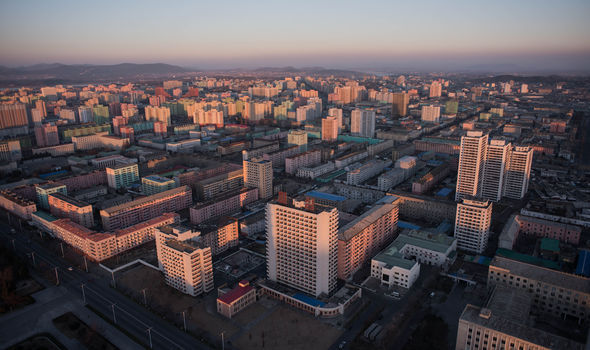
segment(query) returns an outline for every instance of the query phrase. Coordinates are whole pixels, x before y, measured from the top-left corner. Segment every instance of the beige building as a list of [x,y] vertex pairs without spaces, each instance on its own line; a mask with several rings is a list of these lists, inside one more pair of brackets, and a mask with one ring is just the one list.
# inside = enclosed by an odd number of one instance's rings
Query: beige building
[[557,349],[580,350],[585,347],[581,344],[551,333],[544,329],[535,328],[535,321],[531,316],[531,297],[520,291],[503,288],[495,288],[491,293],[485,307],[479,307],[469,304],[465,308],[459,320],[455,350],[491,350],[495,349],[550,350]]
[[398,198],[391,196],[387,196],[382,199],[371,209],[339,230],[338,237],[338,277],[345,280],[349,279],[361,266],[381,250],[384,246],[392,241],[397,230],[398,212]]
[[204,247],[200,241],[199,232],[194,232],[188,228],[178,225],[162,226],[156,232],[156,244],[159,266],[164,274],[166,283],[176,289],[183,293],[195,296],[211,291],[214,287],[211,251],[210,247]]
[[483,253],[487,246],[492,215],[492,203],[488,201],[481,201],[473,199],[468,199],[464,198],[462,202],[457,204],[454,235],[457,240],[457,248],[479,254]]
[[322,119],[322,126],[321,137],[323,141],[336,141],[338,137],[339,127],[338,119],[332,115]]
[[504,196],[513,199],[522,199],[528,190],[533,154],[533,150],[531,147],[523,146],[515,146],[510,153],[510,159],[507,166],[507,170],[504,182]]
[[302,150],[307,148],[308,138],[307,132],[303,130],[290,130],[287,137],[288,139],[288,144],[293,145],[297,145]]
[[455,200],[458,201],[467,196],[476,197],[480,195],[481,191],[481,181],[482,181],[488,141],[488,135],[480,131],[468,131],[466,136],[461,137],[461,141],[456,190]]
[[316,206],[312,200],[303,201],[293,200],[293,205],[287,205],[288,199],[281,203],[269,203],[266,208],[267,238],[267,269],[268,279],[297,289],[316,297],[322,294],[328,294],[336,288],[337,269],[338,209],[330,207]]
[[590,279],[585,277],[575,275],[539,266],[502,256],[497,254],[490,263],[488,273],[488,287],[501,286],[520,290],[529,294],[532,299],[533,310],[539,315],[553,316],[557,318],[566,318],[587,323],[590,319]]
[[258,188],[258,196],[262,199],[267,199],[273,197],[273,175],[272,162],[261,158],[255,158],[243,161],[244,186],[252,188]]
[[31,220],[31,215],[37,211],[37,207],[35,203],[31,201],[25,199],[8,190],[2,190],[0,193],[0,206],[12,214],[17,216],[22,219],[27,220]]
[[78,200],[58,192],[48,196],[48,200],[51,214],[61,218],[68,218],[81,225],[89,228],[94,226],[94,218],[92,205]]

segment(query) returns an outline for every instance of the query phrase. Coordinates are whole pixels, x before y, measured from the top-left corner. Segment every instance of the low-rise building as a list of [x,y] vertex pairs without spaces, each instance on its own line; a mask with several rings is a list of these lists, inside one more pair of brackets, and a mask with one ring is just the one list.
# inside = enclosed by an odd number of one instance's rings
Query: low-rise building
[[218,290],[217,307],[217,312],[230,319],[236,314],[256,301],[256,297],[257,293],[255,288],[246,280],[240,281],[236,287],[230,290]]
[[156,175],[150,175],[142,178],[142,192],[147,195],[151,195],[172,189],[176,187],[175,180]]
[[194,207],[190,208],[190,220],[192,224],[198,224],[217,217],[229,215],[240,211],[245,206],[258,200],[258,188],[252,188],[250,189],[244,188],[237,191],[231,192],[219,197],[206,202],[196,204]]
[[37,211],[36,203],[23,198],[8,190],[2,190],[0,193],[0,206],[12,214],[15,215],[24,220],[32,220],[32,214]]

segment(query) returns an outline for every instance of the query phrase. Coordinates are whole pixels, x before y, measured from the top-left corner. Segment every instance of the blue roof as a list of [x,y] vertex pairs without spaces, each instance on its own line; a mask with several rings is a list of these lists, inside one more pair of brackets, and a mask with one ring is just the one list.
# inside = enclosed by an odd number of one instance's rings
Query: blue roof
[[431,166],[439,166],[443,164],[445,162],[438,160],[431,160],[427,161],[427,164]]
[[582,249],[579,254],[578,258],[578,262],[575,274],[582,275],[588,277],[590,277],[590,250]]
[[453,227],[451,223],[449,221],[445,220],[446,221],[441,222],[435,230],[436,232],[440,233],[444,233],[449,232],[452,228]]
[[322,307],[326,304],[325,303],[314,298],[301,293],[297,293],[292,296],[295,299],[312,306],[315,307]]
[[440,196],[444,197],[448,195],[452,192],[452,189],[448,188],[443,188],[437,192],[436,195],[436,196]]
[[317,191],[311,191],[306,193],[306,196],[308,196],[326,200],[335,201],[345,201],[347,198],[343,196],[326,193]]
[[55,176],[61,175],[67,173],[67,171],[65,170],[59,170],[61,171],[49,172],[51,173],[40,174],[38,177],[42,179],[44,179]]
[[421,229],[421,227],[417,225],[407,222],[399,220],[397,224],[398,227],[404,229],[413,229],[417,230]]

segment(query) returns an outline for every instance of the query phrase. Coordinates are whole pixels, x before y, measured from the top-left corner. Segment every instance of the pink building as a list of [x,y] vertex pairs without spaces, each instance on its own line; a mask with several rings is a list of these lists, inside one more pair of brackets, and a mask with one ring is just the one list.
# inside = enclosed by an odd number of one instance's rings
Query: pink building
[[345,280],[349,279],[365,262],[369,260],[394,239],[397,227],[399,209],[398,207],[399,199],[394,196],[387,196],[382,199],[371,209],[356,219],[340,229],[338,235],[338,277]]
[[8,190],[0,191],[0,206],[10,213],[19,217],[25,220],[31,220],[31,214],[37,210],[35,202],[21,197],[18,195]]
[[232,192],[224,196],[221,196],[210,201],[198,204],[190,209],[190,219],[192,224],[199,224],[205,221],[218,217],[232,214],[240,211],[244,206],[257,200],[258,200],[258,189],[254,188],[248,189],[244,188],[236,192]]
[[163,122],[159,121],[155,121],[157,122],[154,122],[154,131],[155,135],[161,137],[165,138],[167,135],[167,124]]
[[203,244],[206,246],[211,248],[212,255],[217,255],[230,249],[238,246],[239,241],[238,220],[231,217],[223,217],[218,220],[213,221],[208,223],[199,225],[197,228],[201,235]]
[[127,125],[128,123],[128,119],[122,116],[117,116],[113,118],[112,122],[114,134],[119,136],[121,135],[120,130],[121,127]]
[[42,124],[44,125],[35,128],[35,135],[38,148],[39,147],[44,147],[58,145],[59,141],[58,130],[56,125],[46,124]]
[[579,244],[581,233],[581,228],[577,226],[560,223],[522,215],[516,216],[516,218],[520,226],[519,234],[522,233],[526,235],[533,235],[539,237],[556,239],[563,242],[575,245]]
[[189,207],[192,203],[192,190],[187,185],[137,199],[136,200],[101,210],[100,213],[104,230],[111,230],[125,228],[161,215],[168,212],[175,212]]
[[296,173],[299,168],[306,167],[313,167],[321,163],[321,150],[313,150],[315,151],[310,151],[290,157],[285,159],[285,168],[287,173],[293,175]]
[[104,169],[94,171],[84,174],[62,179],[58,180],[63,184],[67,186],[68,191],[73,192],[79,190],[93,187],[107,184],[107,179],[106,172]]
[[124,126],[120,127],[120,133],[122,138],[128,138],[129,140],[129,142],[134,142],[134,128],[129,126]]
[[77,223],[88,228],[94,226],[93,209],[91,205],[58,192],[48,195],[48,201],[51,214],[60,218],[68,218]]
[[298,146],[293,146],[288,148],[264,154],[263,157],[264,160],[268,160],[272,162],[273,167],[279,167],[284,166],[286,158],[296,155],[301,152],[300,147]]

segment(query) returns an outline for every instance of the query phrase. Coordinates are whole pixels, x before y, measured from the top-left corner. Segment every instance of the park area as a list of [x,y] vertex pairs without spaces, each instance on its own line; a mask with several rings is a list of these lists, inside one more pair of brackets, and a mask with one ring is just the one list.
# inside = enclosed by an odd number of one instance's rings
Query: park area
[[309,314],[265,297],[242,311],[230,320],[217,313],[216,306],[217,291],[212,292],[205,296],[194,297],[184,294],[165,284],[163,275],[155,269],[140,264],[117,275],[117,288],[133,298],[139,303],[147,302],[149,308],[181,328],[183,327],[183,311],[186,321],[188,330],[199,338],[206,341],[213,346],[220,346],[222,331],[226,342],[240,349],[277,349],[282,348],[314,350],[328,348],[343,333],[340,329],[333,327]]

